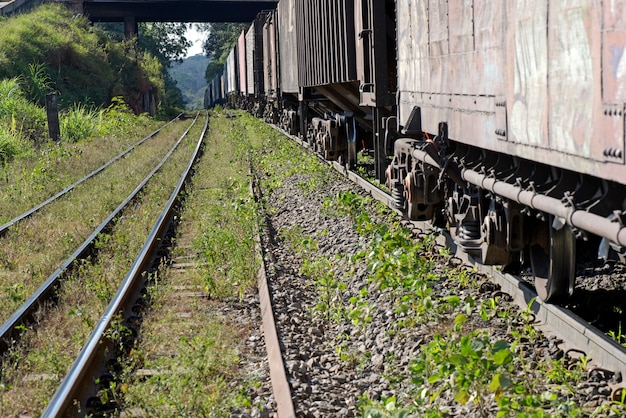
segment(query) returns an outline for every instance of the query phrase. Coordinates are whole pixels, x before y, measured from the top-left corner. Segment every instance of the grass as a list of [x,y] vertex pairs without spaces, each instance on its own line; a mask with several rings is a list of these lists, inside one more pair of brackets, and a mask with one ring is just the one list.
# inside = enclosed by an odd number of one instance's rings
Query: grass
[[[0,301],[5,302],[0,310],[0,320],[4,320],[60,265],[91,232],[136,186],[162,157],[175,141],[182,130],[180,124],[134,150],[128,157],[119,161],[98,176],[76,187],[69,195],[50,204],[34,215],[11,228],[5,236],[0,239],[1,246],[0,257],[4,262],[0,269],[0,289],[11,288],[10,292],[0,292]],[[11,287],[15,283],[21,283],[21,294],[17,294]],[[94,190],[100,191],[94,194]]]
[[[528,342],[543,338],[530,322],[533,315],[513,308],[499,297],[483,296],[476,298],[463,295],[465,289],[479,287],[485,278],[452,262],[450,254],[436,245],[435,236],[426,234],[417,241],[388,212],[372,206],[368,199],[349,192],[327,198],[322,205],[326,215],[348,218],[369,245],[350,259],[356,263],[366,263],[371,285],[356,294],[346,294],[343,277],[335,276],[335,266],[343,260],[332,260],[318,253],[316,236],[304,234],[296,227],[280,232],[299,259],[300,272],[310,280],[317,292],[317,308],[312,311],[313,321],[337,321],[344,330],[354,326],[361,331],[337,336],[334,349],[349,368],[368,363],[370,354],[359,352],[360,338],[380,313],[377,309],[378,300],[367,289],[376,289],[378,297],[387,297],[394,307],[394,322],[388,329],[388,337],[396,339],[410,338],[415,327],[429,329],[419,352],[406,367],[396,363],[395,353],[386,353],[384,368],[391,390],[400,394],[373,401],[363,392],[359,402],[360,413],[365,417],[446,416],[466,406],[482,416],[547,416],[548,412],[563,416],[601,416],[624,413],[624,403],[605,400],[596,405],[576,405],[570,396],[586,375],[586,358],[575,361],[556,361],[540,356],[529,362],[522,347]],[[306,185],[309,172],[318,184],[324,184],[325,168],[310,168],[299,151],[290,150],[290,145],[272,142],[272,157],[261,152],[257,160],[267,175],[262,187],[267,195],[272,192],[288,177],[297,175],[296,180]],[[485,321],[496,321],[507,333],[495,337]],[[449,405],[445,393],[452,393],[456,405]]]
[[[257,210],[248,187],[248,157],[265,134],[254,129],[240,131],[241,123],[257,126],[245,116],[232,120],[219,113],[213,113],[203,159],[197,166],[191,190],[185,201],[173,256],[194,262],[195,266],[182,271],[164,270],[151,289],[152,304],[142,323],[142,333],[126,365],[119,391],[125,413],[131,416],[229,416],[233,408],[246,410],[252,407],[253,398],[250,394],[259,383],[259,371],[245,370],[241,367],[241,356],[251,355],[245,344],[246,339],[257,330],[258,324],[251,324],[252,329],[241,324],[235,307],[233,316],[226,315],[221,307],[228,305],[237,306],[241,300],[255,292],[256,274],[259,264],[253,242],[258,226]],[[189,290],[206,292],[207,297],[186,298],[178,295]]]
[[[132,115],[123,105],[119,103],[102,112],[99,130],[107,135],[95,138],[84,138],[75,143],[45,141],[36,148],[22,137],[17,136],[12,139],[22,145],[19,156],[0,165],[0,221],[5,222],[33,207],[100,166],[141,138],[147,131],[152,130],[163,123]],[[2,129],[0,124],[0,138]]]
[[161,67],[155,68],[157,61],[153,56],[140,52],[135,41],[116,42],[103,32],[90,24],[86,17],[74,14],[69,8],[56,4],[44,4],[29,11],[4,20],[0,34],[0,79],[20,78],[24,85],[28,98],[43,108],[45,93],[58,92],[60,108],[65,109],[76,103],[98,107],[108,105],[114,96],[124,96],[126,102],[139,112],[144,93],[152,92],[161,98],[165,98],[164,83],[165,70]]

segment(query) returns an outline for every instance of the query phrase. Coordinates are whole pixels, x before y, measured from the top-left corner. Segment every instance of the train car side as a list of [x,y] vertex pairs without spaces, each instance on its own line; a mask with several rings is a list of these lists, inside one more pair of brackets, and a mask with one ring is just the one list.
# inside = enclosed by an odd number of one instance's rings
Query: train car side
[[[607,2],[553,0],[533,3],[517,0],[508,2],[433,0],[281,0],[276,10],[261,13],[246,33],[247,92],[258,105],[252,113],[258,116],[264,103],[266,119],[301,137],[326,158],[355,166],[359,150],[374,155],[374,176],[389,186],[397,208],[411,219],[426,220],[451,229],[458,245],[481,264],[501,264],[512,270],[527,266],[532,270],[539,295],[543,300],[565,300],[573,290],[578,245],[595,249],[599,256],[626,261],[626,159],[625,151],[626,85],[626,0]],[[232,89],[230,60],[225,67],[226,94]]]

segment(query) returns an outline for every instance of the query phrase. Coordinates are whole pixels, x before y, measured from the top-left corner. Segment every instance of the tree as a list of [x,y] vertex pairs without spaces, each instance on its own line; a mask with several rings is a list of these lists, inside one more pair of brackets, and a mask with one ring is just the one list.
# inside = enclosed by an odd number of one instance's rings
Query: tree
[[181,62],[185,55],[188,49],[192,44],[185,36],[188,24],[184,23],[162,22],[154,23],[142,23],[139,27],[139,43],[140,47],[156,56],[165,67],[169,67],[173,61]]

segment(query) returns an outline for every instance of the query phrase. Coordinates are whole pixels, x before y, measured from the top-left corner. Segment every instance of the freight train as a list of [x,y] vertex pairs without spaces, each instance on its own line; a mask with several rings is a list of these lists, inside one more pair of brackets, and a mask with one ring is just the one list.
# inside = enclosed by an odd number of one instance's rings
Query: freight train
[[625,154],[626,82],[626,0],[555,0],[541,1],[431,0],[280,0],[275,10],[263,11],[240,36],[221,73],[206,89],[205,106],[223,103],[241,107],[293,134],[299,135],[326,158],[354,166],[365,150],[374,155],[374,176],[389,187],[396,207],[411,219],[428,221],[449,229],[457,244],[479,263],[531,270],[539,297],[546,301],[564,301],[573,293],[577,259],[588,258],[590,253],[602,259],[624,262],[626,251],[626,177]]

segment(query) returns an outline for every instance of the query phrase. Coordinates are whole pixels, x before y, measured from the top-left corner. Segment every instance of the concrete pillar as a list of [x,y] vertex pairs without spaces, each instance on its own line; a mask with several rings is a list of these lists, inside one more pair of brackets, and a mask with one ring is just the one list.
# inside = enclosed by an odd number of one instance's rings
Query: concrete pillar
[[138,24],[136,20],[135,16],[125,16],[124,19],[124,32],[126,39],[131,39],[138,36]]

